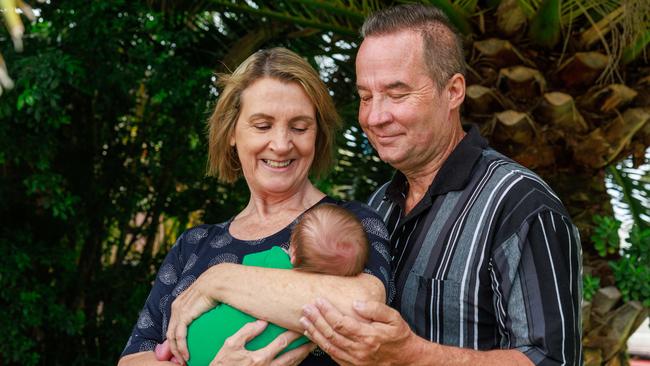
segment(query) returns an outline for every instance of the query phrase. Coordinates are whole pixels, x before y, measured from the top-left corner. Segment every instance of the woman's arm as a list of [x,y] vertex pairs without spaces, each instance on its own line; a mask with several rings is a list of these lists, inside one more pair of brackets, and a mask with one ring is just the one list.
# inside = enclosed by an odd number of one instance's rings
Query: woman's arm
[[153,351],[148,351],[132,354],[127,355],[121,358],[118,363],[118,366],[178,366],[178,365],[168,361],[157,361],[155,355]]
[[311,273],[263,268],[224,263],[213,267],[207,272],[205,281],[201,282],[201,290],[220,302],[226,303],[259,319],[266,320],[286,328],[302,332],[304,330],[299,321],[303,306],[314,302],[319,297],[326,298],[345,314],[354,315],[352,304],[354,300],[384,302],[385,292],[382,282],[372,275],[364,274],[353,277],[346,277],[315,274]]
[[224,263],[212,267],[202,274],[189,288],[179,295],[172,305],[171,315],[167,335],[172,352],[177,358],[187,360],[189,356],[186,343],[187,328],[192,321],[206,311],[214,307],[217,302],[224,302],[253,316],[302,333],[304,330],[299,321],[304,306],[313,302],[318,298],[326,298],[344,314],[354,316],[352,305],[355,300],[382,302],[386,299],[384,285],[377,277],[366,274],[350,277],[333,276],[286,270],[255,267],[228,263]]

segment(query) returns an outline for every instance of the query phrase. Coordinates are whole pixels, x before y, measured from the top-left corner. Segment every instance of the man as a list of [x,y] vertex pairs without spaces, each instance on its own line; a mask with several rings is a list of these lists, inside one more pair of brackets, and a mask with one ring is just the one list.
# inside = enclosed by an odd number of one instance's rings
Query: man
[[507,365],[515,364],[568,365],[582,364],[580,336],[581,259],[578,233],[559,199],[543,181],[533,173],[489,148],[476,129],[462,130],[459,112],[465,93],[462,41],[439,9],[418,5],[403,5],[381,11],[371,16],[362,27],[363,40],[356,59],[357,85],[360,99],[359,122],[381,159],[397,169],[395,176],[370,197],[369,204],[380,212],[391,234],[392,260],[396,292],[390,304],[397,312],[380,303],[357,304],[357,312],[366,322],[343,315],[325,301],[306,307],[304,324],[310,337],[339,363],[358,365],[382,364]]

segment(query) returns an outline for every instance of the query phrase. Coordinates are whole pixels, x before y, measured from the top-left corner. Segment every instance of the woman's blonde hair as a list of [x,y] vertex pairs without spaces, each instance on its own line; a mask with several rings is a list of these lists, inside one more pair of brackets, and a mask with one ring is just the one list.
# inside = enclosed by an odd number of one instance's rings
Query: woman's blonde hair
[[207,175],[217,176],[221,182],[234,183],[241,175],[241,165],[235,149],[230,144],[241,109],[241,96],[243,91],[257,80],[267,77],[289,83],[294,82],[299,84],[304,90],[316,109],[317,130],[314,160],[311,167],[311,173],[318,177],[329,169],[333,161],[333,145],[336,131],[340,126],[340,119],[327,88],[311,65],[295,53],[287,49],[279,47],[266,50],[261,50],[248,57],[232,74],[219,74],[219,85],[223,88],[213,113],[208,121],[209,145]]

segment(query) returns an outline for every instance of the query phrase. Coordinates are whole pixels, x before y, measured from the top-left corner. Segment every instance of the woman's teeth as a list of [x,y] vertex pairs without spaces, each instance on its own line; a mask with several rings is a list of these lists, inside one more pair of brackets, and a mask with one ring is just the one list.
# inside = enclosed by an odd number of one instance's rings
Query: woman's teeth
[[264,159],[263,161],[268,165],[271,167],[276,168],[280,168],[287,167],[292,161],[293,160],[279,161],[268,160]]

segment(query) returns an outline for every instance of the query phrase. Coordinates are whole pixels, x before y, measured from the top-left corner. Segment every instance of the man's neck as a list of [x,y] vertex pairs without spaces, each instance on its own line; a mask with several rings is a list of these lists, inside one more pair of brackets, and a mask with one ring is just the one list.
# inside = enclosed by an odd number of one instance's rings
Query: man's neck
[[405,215],[409,213],[425,195],[443,165],[454,150],[466,134],[462,128],[459,128],[457,133],[454,133],[449,143],[443,151],[425,164],[419,168],[407,169],[401,170],[408,182],[408,191],[405,202],[404,213]]

